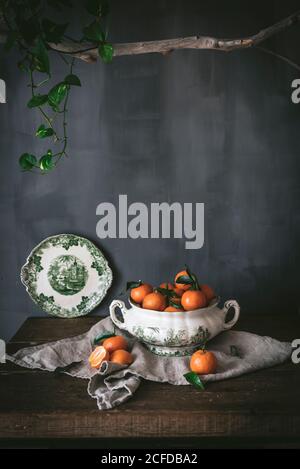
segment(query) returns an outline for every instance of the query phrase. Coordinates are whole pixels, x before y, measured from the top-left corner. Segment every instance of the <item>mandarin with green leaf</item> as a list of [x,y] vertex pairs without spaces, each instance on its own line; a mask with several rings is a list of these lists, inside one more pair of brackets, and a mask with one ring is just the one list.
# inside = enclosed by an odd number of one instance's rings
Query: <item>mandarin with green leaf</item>
[[153,292],[153,288],[150,284],[146,283],[142,283],[141,285],[131,289],[130,294],[130,298],[136,303],[141,304],[146,296],[146,295]]

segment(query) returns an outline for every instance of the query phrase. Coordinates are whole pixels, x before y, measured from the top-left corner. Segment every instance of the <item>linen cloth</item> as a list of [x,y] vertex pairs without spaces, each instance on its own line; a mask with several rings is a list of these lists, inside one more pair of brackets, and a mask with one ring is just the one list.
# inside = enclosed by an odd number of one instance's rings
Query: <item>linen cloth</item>
[[[99,410],[110,409],[125,402],[137,391],[142,379],[160,382],[165,382],[175,385],[189,385],[183,375],[189,371],[189,357],[161,357],[153,354],[134,338],[116,328],[108,316],[96,324],[87,332],[81,335],[45,344],[21,349],[13,355],[7,357],[7,359],[21,366],[34,369],[63,372],[75,377],[89,380],[87,390],[90,396],[96,399]],[[274,339],[240,331],[226,331],[207,343],[207,350],[213,351],[217,357],[218,365],[216,374],[200,376],[203,382],[217,381],[230,378],[282,363],[288,359],[292,352],[291,344],[286,342],[280,342]],[[108,362],[103,362],[99,370],[92,369],[89,364],[88,358],[94,347],[93,343],[95,338],[103,333],[112,331],[127,338],[134,358],[133,363],[128,367]],[[238,352],[238,356],[232,352]]]

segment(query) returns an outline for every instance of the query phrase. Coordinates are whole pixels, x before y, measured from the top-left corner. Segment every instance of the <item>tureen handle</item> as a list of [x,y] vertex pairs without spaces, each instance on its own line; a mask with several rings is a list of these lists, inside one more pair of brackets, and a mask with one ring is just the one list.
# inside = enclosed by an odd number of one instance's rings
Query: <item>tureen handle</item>
[[[224,315],[224,321],[223,326],[224,330],[227,330],[232,328],[238,320],[240,313],[240,307],[236,300],[229,300],[224,303],[223,311]],[[227,322],[225,322],[228,311],[232,308],[234,308],[234,316],[231,321]]]
[[[123,301],[119,300],[113,300],[109,307],[110,315],[111,319],[116,326],[121,329],[126,330],[127,330],[125,323],[125,318],[126,316],[127,310]],[[122,316],[124,320],[124,322],[121,322],[117,317],[115,312],[116,308],[120,308]]]

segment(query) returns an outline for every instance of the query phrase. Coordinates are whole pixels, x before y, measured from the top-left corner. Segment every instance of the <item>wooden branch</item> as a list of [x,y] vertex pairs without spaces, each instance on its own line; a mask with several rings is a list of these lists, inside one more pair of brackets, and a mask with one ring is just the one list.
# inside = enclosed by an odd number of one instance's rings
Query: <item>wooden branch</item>
[[[180,38],[161,40],[138,42],[113,44],[114,48],[114,57],[130,55],[135,55],[153,53],[167,54],[175,50],[185,49],[208,50],[214,50],[226,52],[254,47],[269,38],[295,24],[300,21],[300,10],[251,36],[243,37],[245,38],[226,39],[207,36],[195,36]],[[49,43],[50,49],[65,54],[71,55],[87,62],[95,62],[98,57],[98,48],[93,44],[88,43],[80,44],[67,40],[59,44]],[[5,31],[0,31],[0,42],[5,36]]]
[[[235,50],[244,49],[256,46],[267,39],[295,24],[300,21],[300,10],[291,15],[251,36],[233,39],[225,39],[206,36],[194,36],[181,38],[140,42],[114,44],[114,57],[120,56],[153,53],[157,53],[166,54],[175,50],[183,49],[214,50],[228,52]],[[69,41],[62,44],[48,44],[51,49],[72,55],[87,62],[96,62],[98,55],[98,49],[92,44],[86,44],[80,49],[77,43],[73,43]]]

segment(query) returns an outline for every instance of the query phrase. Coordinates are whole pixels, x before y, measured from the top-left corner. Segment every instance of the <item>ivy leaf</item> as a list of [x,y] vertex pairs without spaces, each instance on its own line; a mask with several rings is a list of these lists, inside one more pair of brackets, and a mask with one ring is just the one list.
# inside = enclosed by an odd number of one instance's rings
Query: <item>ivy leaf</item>
[[182,307],[180,304],[176,303],[173,301],[171,300],[173,299],[169,299],[169,305],[176,308],[177,309],[181,309]]
[[108,332],[103,334],[101,334],[95,337],[94,342],[93,340],[94,345],[98,344],[99,343],[107,338],[113,337],[116,335],[112,332]]
[[197,389],[202,390],[202,391],[206,389],[205,388],[199,376],[194,372],[189,372],[185,374],[184,375],[185,379]]
[[27,107],[32,108],[41,106],[46,103],[48,99],[48,95],[43,95],[39,94],[34,96],[28,101],[27,106]]
[[112,62],[114,51],[113,45],[109,43],[101,43],[98,48],[99,54],[103,61],[103,62],[108,63]]
[[159,287],[155,290],[157,291],[165,296],[168,296],[166,297],[171,298],[177,296],[175,292],[173,290],[165,288]]
[[61,24],[57,24],[50,20],[46,18],[45,17],[42,21],[42,26],[46,41],[49,42],[53,42],[56,44],[60,42],[68,26],[68,23]]
[[48,152],[40,158],[39,162],[39,166],[41,170],[46,172],[54,168],[54,165],[52,151],[50,150],[48,150]]
[[181,276],[176,279],[176,283],[185,284],[186,284],[190,285],[194,283],[193,279],[190,277],[186,275],[183,275]]
[[130,281],[126,283],[126,290],[133,289],[131,288],[136,288],[142,285],[142,282],[140,281]]
[[72,74],[65,76],[64,83],[66,84],[74,86],[81,86],[81,84],[80,80],[77,75]]
[[105,39],[105,35],[99,23],[100,22],[95,21],[88,25],[87,27],[83,28],[83,32],[86,39],[92,41],[97,42],[104,41]]
[[31,154],[27,153],[23,153],[19,159],[19,163],[22,169],[25,170],[29,170],[36,166],[37,160],[35,156]]
[[109,12],[109,2],[104,0],[87,0],[85,4],[85,7],[88,12],[92,15],[100,17],[105,17]]
[[56,111],[58,110],[58,107],[65,97],[67,92],[68,86],[66,83],[62,82],[56,85],[52,88],[48,94],[48,102],[52,108]]
[[36,132],[36,136],[38,136],[40,138],[44,138],[52,136],[54,134],[54,130],[50,127],[51,128],[45,128],[45,126],[43,123],[42,126],[41,124]]
[[36,45],[32,50],[33,60],[33,64],[36,70],[40,72],[47,73],[48,75],[50,71],[50,67],[48,53],[47,49],[43,40],[39,38],[37,41]]

